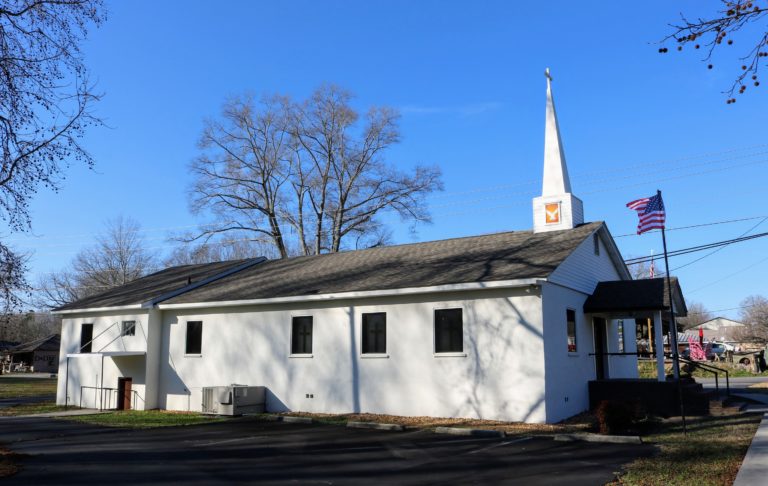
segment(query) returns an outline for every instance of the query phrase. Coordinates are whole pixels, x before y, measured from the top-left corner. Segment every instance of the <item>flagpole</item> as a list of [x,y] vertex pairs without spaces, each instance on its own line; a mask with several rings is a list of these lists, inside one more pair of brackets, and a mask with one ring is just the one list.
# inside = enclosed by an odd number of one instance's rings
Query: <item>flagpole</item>
[[[668,295],[670,311],[670,343],[673,365],[673,374],[677,383],[680,407],[683,430],[687,434],[686,421],[680,379],[679,352],[677,334],[677,329],[675,319],[675,314],[671,281],[668,260],[668,255],[664,225],[661,229],[662,236]],[[661,200],[661,191],[657,189],[657,196]],[[661,351],[663,354],[663,346]]]

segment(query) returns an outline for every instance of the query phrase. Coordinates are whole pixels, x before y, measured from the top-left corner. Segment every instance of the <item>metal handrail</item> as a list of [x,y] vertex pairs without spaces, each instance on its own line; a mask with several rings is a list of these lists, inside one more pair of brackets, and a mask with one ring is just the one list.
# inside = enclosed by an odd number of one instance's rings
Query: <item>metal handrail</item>
[[[719,373],[721,372],[725,374],[726,382],[726,395],[730,396],[729,371],[715,366],[705,362],[689,360],[678,355],[679,362],[680,361],[700,367],[706,371],[714,374],[716,383],[716,389],[719,394]],[[636,356],[641,359],[645,358],[638,352],[619,352],[589,353],[589,356]],[[655,358],[649,358],[649,360],[655,360]]]
[[705,370],[715,375],[716,385],[716,389],[719,394],[719,373],[722,372],[725,374],[726,382],[726,395],[730,396],[729,375],[729,371],[725,369],[717,367],[706,362],[697,361],[691,360],[685,358],[679,357],[680,361],[700,367]]
[[[82,408],[83,396],[83,389],[93,389],[95,392],[94,400],[96,401],[99,398],[103,398],[105,390],[108,394],[108,402],[111,398],[111,394],[113,391],[116,392],[119,390],[116,388],[99,387],[80,385],[80,398],[79,407]],[[103,404],[103,400],[100,400],[99,410],[104,410]]]

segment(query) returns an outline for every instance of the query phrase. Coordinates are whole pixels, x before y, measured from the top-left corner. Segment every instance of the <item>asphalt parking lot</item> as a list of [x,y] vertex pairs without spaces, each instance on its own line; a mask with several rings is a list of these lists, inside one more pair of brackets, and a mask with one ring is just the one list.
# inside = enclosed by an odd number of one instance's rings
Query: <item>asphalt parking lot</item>
[[599,485],[611,480],[622,465],[639,456],[652,453],[652,446],[558,442],[545,438],[480,438],[440,435],[422,431],[394,432],[350,429],[340,426],[267,422],[246,418],[201,425],[160,429],[132,430],[97,427],[53,419],[19,418],[0,420],[0,441],[19,455],[21,472],[3,481],[8,484],[221,484],[244,483],[275,484],[458,484]]

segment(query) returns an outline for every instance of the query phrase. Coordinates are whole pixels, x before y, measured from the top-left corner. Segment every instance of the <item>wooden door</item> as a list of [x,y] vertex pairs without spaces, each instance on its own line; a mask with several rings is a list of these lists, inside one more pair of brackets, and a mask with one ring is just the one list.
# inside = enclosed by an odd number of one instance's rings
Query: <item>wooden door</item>
[[117,402],[117,409],[122,410],[131,410],[132,384],[132,377],[123,377],[118,379]]

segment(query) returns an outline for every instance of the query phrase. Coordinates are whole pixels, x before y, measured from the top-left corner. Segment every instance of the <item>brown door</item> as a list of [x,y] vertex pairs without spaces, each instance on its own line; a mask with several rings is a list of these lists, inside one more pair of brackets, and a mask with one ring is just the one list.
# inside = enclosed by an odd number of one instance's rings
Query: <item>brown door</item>
[[123,377],[118,379],[117,402],[117,408],[120,410],[131,410],[132,382],[132,377]]

